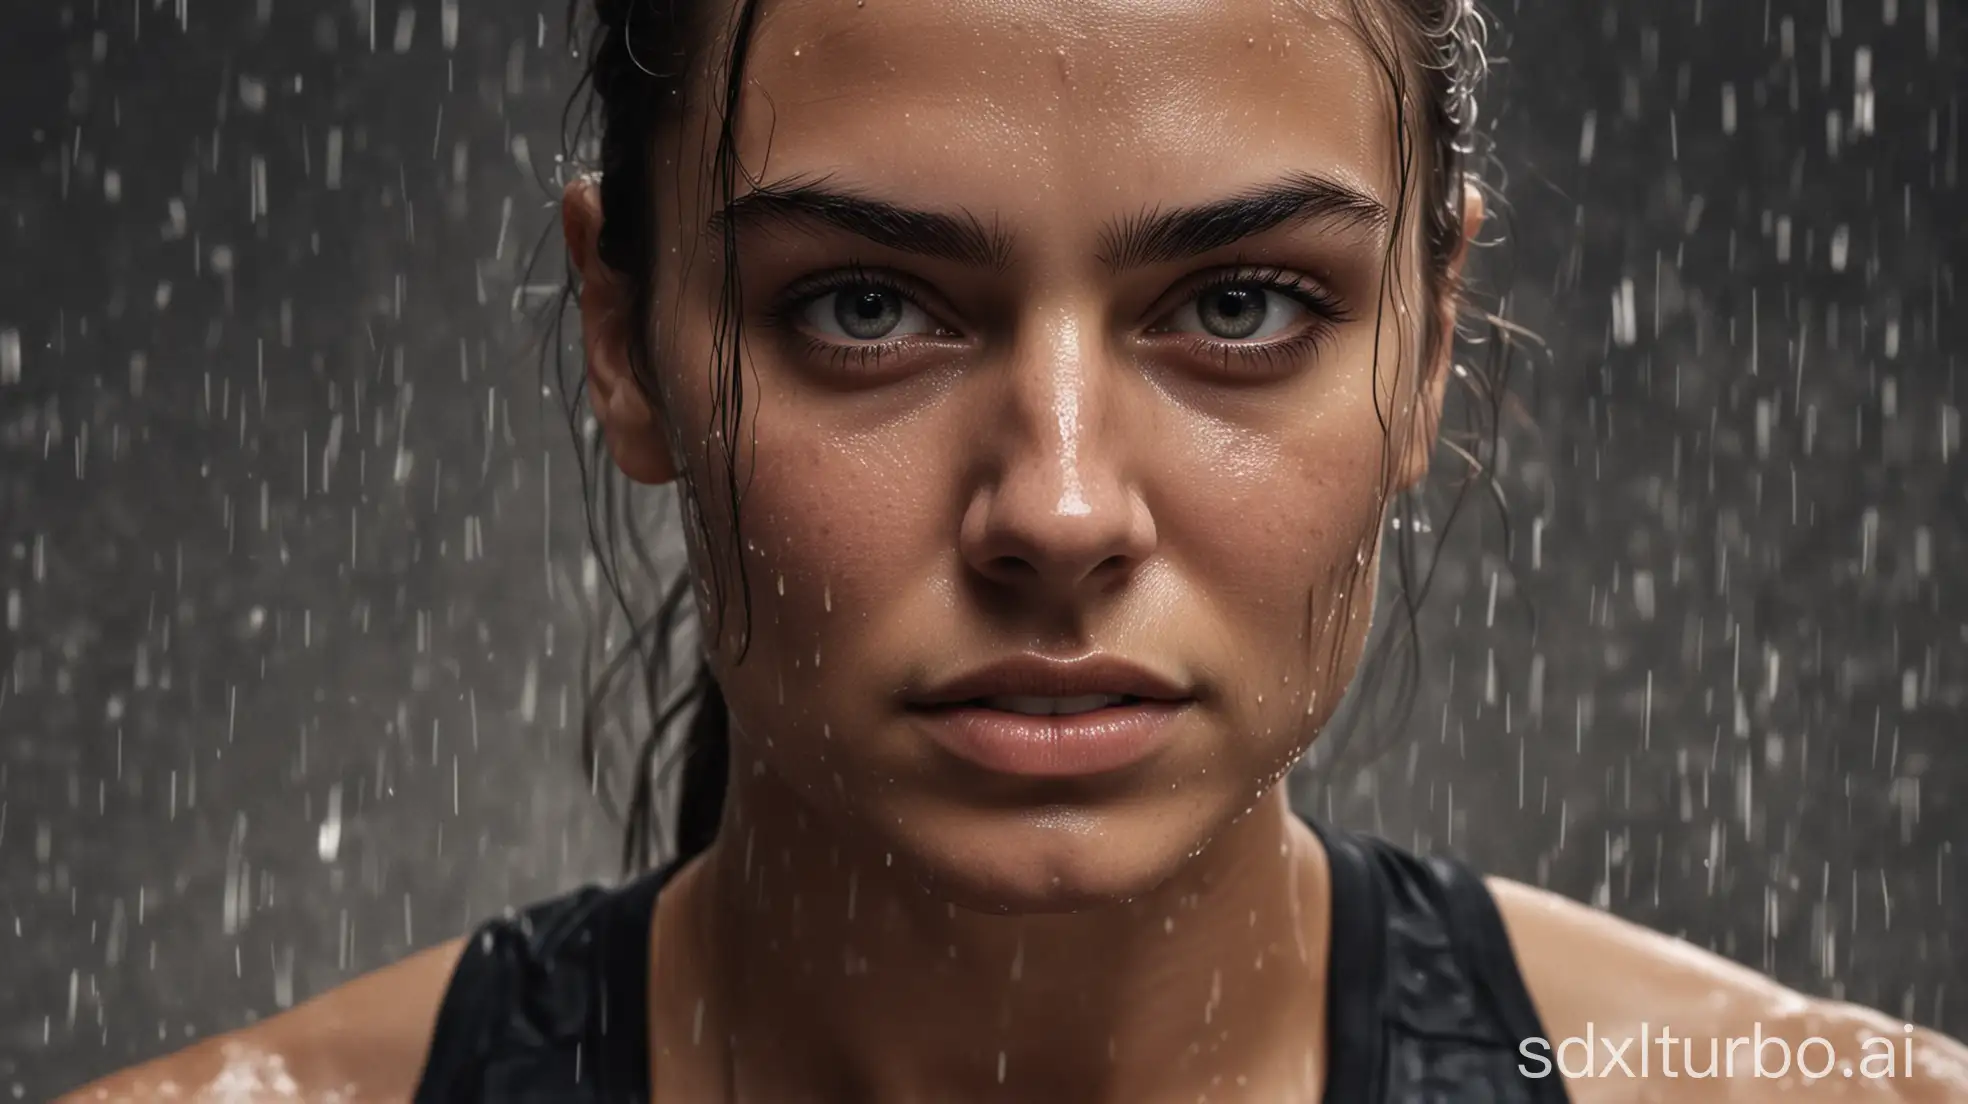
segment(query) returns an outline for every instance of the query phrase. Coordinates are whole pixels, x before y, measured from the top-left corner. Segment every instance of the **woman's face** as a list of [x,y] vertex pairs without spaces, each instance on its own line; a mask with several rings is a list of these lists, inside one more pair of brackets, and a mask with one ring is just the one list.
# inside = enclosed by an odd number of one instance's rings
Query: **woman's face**
[[[763,0],[751,45],[736,140],[744,169],[730,211],[707,180],[717,129],[700,111],[655,156],[657,255],[651,343],[660,393],[639,405],[595,274],[584,306],[598,408],[619,459],[644,480],[678,471],[697,489],[713,544],[692,543],[694,569],[737,580],[719,427],[716,318],[724,279],[721,228],[735,226],[743,327],[742,550],[751,606],[749,652],[737,658],[743,610],[732,592],[712,663],[732,709],[737,760],[802,796],[816,816],[978,908],[1069,909],[1139,894],[1163,880],[1276,783],[1330,715],[1355,668],[1368,627],[1386,496],[1422,475],[1440,401],[1440,368],[1417,360],[1443,305],[1423,300],[1410,217],[1387,296],[1382,284],[1399,198],[1389,79],[1340,7],[1282,0]],[[957,705],[978,690],[1045,696],[1111,690],[1156,699],[1048,721],[1019,715],[1034,702]],[[992,676],[991,665],[1023,657],[1037,669],[1033,685]],[[1144,684],[1080,661],[1097,656],[1133,666]]]

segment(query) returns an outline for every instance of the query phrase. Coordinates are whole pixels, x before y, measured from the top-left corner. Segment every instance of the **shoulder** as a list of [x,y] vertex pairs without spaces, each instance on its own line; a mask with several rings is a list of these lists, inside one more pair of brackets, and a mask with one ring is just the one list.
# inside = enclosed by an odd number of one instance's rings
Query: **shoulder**
[[57,1104],[206,1098],[207,1092],[223,1093],[226,1099],[331,1099],[345,1104],[410,1098],[419,1078],[448,980],[465,940],[453,940],[352,980],[282,1014],[85,1086],[62,1098]]
[[1540,1050],[1564,1071],[1574,1098],[1584,1103],[1650,1099],[1705,1100],[1777,1099],[1803,1090],[1812,1100],[1919,1104],[1968,1099],[1968,1048],[1953,1040],[1858,1005],[1809,998],[1727,959],[1555,894],[1502,879],[1487,879],[1548,1038]]

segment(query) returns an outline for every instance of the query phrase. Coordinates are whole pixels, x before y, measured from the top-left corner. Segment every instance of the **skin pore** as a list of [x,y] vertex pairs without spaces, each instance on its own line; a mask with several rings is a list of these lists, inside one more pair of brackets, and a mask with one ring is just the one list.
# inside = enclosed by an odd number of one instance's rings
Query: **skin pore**
[[[656,245],[649,333],[632,332],[628,282],[599,259],[600,197],[589,179],[570,185],[563,206],[595,413],[618,467],[643,484],[680,483],[705,525],[686,525],[696,575],[749,580],[749,607],[700,590],[711,660],[732,712],[732,782],[719,839],[664,892],[651,934],[652,1072],[656,1101],[1317,1101],[1325,1079],[1330,898],[1326,856],[1276,783],[1331,714],[1360,660],[1388,497],[1425,476],[1449,360],[1421,352],[1455,307],[1424,275],[1414,191],[1402,196],[1388,77],[1364,45],[1350,5],[1319,0],[762,0],[738,114],[739,200],[729,211],[709,181],[728,28],[715,28],[680,127],[652,138]],[[1551,1037],[1636,1034],[1643,1019],[1690,1037],[1821,1035],[1852,1056],[1868,1033],[1900,1039],[1900,1022],[1847,1006],[1808,1001],[1746,970],[1550,894],[1492,881],[1537,1008]],[[1029,779],[988,773],[940,750],[905,703],[953,677],[1014,654],[1073,659],[1097,653],[1136,662],[1187,692],[1172,738],[1135,766],[1089,779]],[[159,1099],[161,1085],[212,1085],[244,1054],[279,1055],[293,1090],[262,1099],[405,1100],[412,1091],[457,943],[347,984],[291,1012],[76,1093],[70,1100]],[[714,378],[726,221],[736,230],[744,365],[740,517],[730,515]],[[1968,1060],[1956,1044],[1919,1032],[1917,1077],[1816,1082],[1809,1099],[1938,1101],[1968,1097]],[[1569,1085],[1578,1101],[1775,1099],[1808,1089],[1799,1082],[1605,1078]]]

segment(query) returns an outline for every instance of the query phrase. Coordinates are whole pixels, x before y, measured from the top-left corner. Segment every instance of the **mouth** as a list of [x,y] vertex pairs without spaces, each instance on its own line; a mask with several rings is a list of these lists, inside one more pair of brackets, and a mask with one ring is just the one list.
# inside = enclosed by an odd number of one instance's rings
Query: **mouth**
[[1073,659],[1061,659],[1035,654],[1016,655],[936,683],[904,700],[912,709],[985,708],[1028,715],[1068,715],[1128,704],[1193,701],[1194,689],[1182,680],[1122,658],[1098,653]]
[[1084,777],[1122,770],[1145,760],[1172,741],[1179,723],[1198,699],[1180,682],[1129,662],[1098,656],[1068,662],[1023,655],[952,680],[906,702],[907,709],[934,743],[957,758],[993,773],[1034,778]]
[[1064,716],[1078,716],[1110,708],[1137,705],[1149,700],[1135,695],[1094,693],[1067,697],[1020,695],[991,695],[943,705],[924,707],[931,710],[982,709],[1033,717]]

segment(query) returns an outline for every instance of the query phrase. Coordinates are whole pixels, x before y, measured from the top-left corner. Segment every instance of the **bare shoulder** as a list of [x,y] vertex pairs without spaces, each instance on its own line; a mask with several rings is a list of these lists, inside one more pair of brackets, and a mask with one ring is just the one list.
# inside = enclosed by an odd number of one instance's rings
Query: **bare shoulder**
[[1572,1097],[1584,1104],[1636,1101],[1776,1100],[1803,1091],[1813,1100],[1918,1104],[1968,1101],[1968,1046],[1859,1005],[1810,998],[1717,955],[1552,893],[1501,879],[1489,879],[1523,975],[1547,1034],[1538,1060],[1526,1044],[1527,1066],[1545,1060],[1564,1072]]
[[464,942],[453,940],[352,980],[282,1014],[87,1085],[60,1099],[59,1104],[170,1099],[246,1101],[304,1101],[310,1104],[368,1104],[409,1099],[420,1076],[443,994]]

